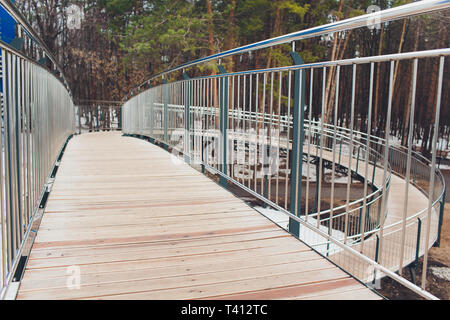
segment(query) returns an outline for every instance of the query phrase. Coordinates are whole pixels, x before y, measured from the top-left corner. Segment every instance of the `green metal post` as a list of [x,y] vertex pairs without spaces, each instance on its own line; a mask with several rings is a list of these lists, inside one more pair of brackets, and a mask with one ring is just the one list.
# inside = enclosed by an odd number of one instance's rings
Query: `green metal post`
[[438,234],[436,242],[434,246],[436,247],[440,247],[441,234],[443,221],[444,208],[446,195],[446,189],[444,189],[443,196],[440,205],[439,221],[438,226]]
[[[219,166],[220,170],[224,175],[228,175],[227,164],[227,158],[228,136],[228,120],[229,98],[228,77],[221,77],[219,80],[219,98],[220,120],[220,132],[221,136],[220,141],[221,161]],[[220,185],[226,188],[227,186],[227,181],[224,177],[220,176]],[[225,74],[227,73],[225,69],[221,64],[218,67],[220,74]]]
[[417,235],[416,252],[414,266],[416,267],[418,265],[419,257],[420,246],[421,230],[422,222],[420,218],[418,218],[418,228]]
[[[305,95],[305,70],[294,70],[294,88],[293,115],[293,136],[291,164],[290,199],[290,213],[299,217],[301,213],[301,200],[302,188],[301,183],[303,154],[304,132],[304,117]],[[289,225],[289,232],[298,238],[300,235],[300,226],[298,222],[290,218]],[[291,52],[291,56],[295,65],[303,65],[304,61],[297,52]]]

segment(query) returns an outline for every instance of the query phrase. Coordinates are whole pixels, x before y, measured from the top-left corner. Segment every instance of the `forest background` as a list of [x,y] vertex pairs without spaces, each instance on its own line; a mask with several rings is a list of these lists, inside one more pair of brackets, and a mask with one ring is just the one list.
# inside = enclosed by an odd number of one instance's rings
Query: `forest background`
[[[60,63],[74,95],[76,104],[88,104],[97,101],[120,101],[135,87],[159,72],[193,60],[229,49],[285,34],[364,14],[371,5],[384,9],[413,2],[406,0],[361,0],[318,0],[314,1],[294,0],[73,0],[16,0],[16,5],[38,33]],[[296,49],[307,63],[449,47],[448,31],[450,11],[436,13],[387,23],[375,29],[363,28],[297,42]],[[439,59],[422,59],[419,66],[419,78],[426,78],[417,89],[415,137],[419,142],[425,155],[430,152],[436,101],[437,80]],[[391,129],[391,134],[405,145],[407,136],[411,85],[412,62],[396,64],[394,77],[395,87]],[[227,72],[285,66],[293,64],[289,55],[291,45],[283,45],[229,58],[223,61]],[[378,64],[376,68],[373,125],[374,130],[384,126],[388,94],[385,83],[389,77],[389,64]],[[441,115],[441,135],[446,143],[439,148],[448,149],[450,130],[449,81],[449,68],[446,62]],[[81,29],[69,29],[67,22],[67,9],[73,3],[82,9]],[[363,99],[357,99],[355,110],[361,131],[367,124],[367,102]],[[188,70],[191,77],[217,73],[217,61]],[[331,71],[326,80],[326,100],[328,115],[332,109],[335,81]],[[356,84],[365,84],[369,77],[362,72],[358,72]],[[342,108],[339,113],[340,121],[349,117],[349,108]],[[340,98],[344,103],[351,98],[344,95]],[[312,110],[317,117],[320,109]]]

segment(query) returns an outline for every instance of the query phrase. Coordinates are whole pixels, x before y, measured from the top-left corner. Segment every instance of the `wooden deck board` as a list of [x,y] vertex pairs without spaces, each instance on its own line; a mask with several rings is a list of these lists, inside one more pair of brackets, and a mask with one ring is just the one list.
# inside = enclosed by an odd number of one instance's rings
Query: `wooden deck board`
[[[97,133],[76,136],[68,145],[52,190],[18,293],[17,299],[261,299],[309,298],[314,293],[318,298],[334,296],[344,300],[349,290],[357,290],[369,299],[380,299],[377,295],[350,277],[344,272],[209,179],[187,165],[172,163],[170,154],[155,146],[137,139],[123,137],[118,133]],[[67,287],[67,269],[74,266],[80,267],[81,288],[73,290]]]

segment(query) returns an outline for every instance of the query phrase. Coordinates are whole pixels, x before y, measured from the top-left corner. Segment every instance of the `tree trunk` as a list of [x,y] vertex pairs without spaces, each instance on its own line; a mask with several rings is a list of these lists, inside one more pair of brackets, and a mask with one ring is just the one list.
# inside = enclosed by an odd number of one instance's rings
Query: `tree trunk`
[[214,53],[214,38],[213,19],[213,14],[211,2],[210,0],[206,0],[207,9],[208,15],[208,39],[209,51],[209,55],[215,54]]
[[[230,6],[231,4],[230,13],[228,19],[228,29],[226,42],[225,47],[225,51],[230,50],[234,48],[235,42],[235,18],[236,0],[230,0]],[[227,71],[229,72],[233,72],[234,68],[234,66],[233,57],[229,57],[228,60]]]
[[[325,97],[324,99],[326,107],[325,111],[324,120],[323,118],[324,124],[328,123],[328,122],[331,117],[333,109],[329,106],[332,105],[329,100],[330,100],[330,92],[335,90],[331,90],[337,84],[333,80],[336,69],[335,67],[331,67],[328,72],[325,93]],[[340,34],[337,31],[334,35],[333,45],[331,53],[330,61],[335,61],[338,54],[338,52],[341,42]],[[336,21],[340,21],[340,17],[342,12],[343,0],[340,0],[339,2]]]

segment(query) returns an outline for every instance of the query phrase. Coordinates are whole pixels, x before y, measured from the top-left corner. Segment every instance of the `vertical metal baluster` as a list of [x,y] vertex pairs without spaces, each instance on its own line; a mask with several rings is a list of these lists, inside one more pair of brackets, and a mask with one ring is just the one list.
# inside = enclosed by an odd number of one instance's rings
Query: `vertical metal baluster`
[[275,175],[276,173],[276,195],[275,202],[278,206],[279,202],[279,173],[280,153],[281,148],[280,144],[281,140],[280,139],[280,134],[281,128],[280,130],[281,120],[281,106],[282,86],[282,73],[280,70],[279,75],[279,89],[278,110],[278,134],[277,149],[276,170]]
[[334,125],[333,132],[333,139],[332,152],[333,156],[332,165],[332,180],[330,200],[330,216],[329,231],[329,235],[332,236],[333,227],[334,205],[334,194],[335,182],[336,160],[336,152],[337,130],[337,122],[339,105],[340,75],[340,70],[342,66],[338,65],[336,71],[336,88],[334,112],[333,127]]
[[258,112],[259,108],[259,73],[256,74],[255,95],[255,144],[254,165],[254,191],[257,192],[257,185],[258,165],[258,150],[259,132],[258,128],[259,120]]
[[209,95],[208,119],[208,142],[207,147],[208,163],[211,167],[215,167],[213,161],[211,164],[212,158],[212,151],[211,153],[213,134],[212,121],[214,120],[213,115],[214,107],[213,102],[214,104],[213,93],[213,78],[209,78],[209,86],[210,90]]
[[216,139],[214,144],[215,148],[215,157],[216,169],[220,171],[220,160],[221,152],[219,144],[220,134],[220,117],[217,115],[220,114],[220,100],[219,102],[220,96],[219,92],[220,88],[220,82],[218,77],[216,77],[215,80],[215,92],[214,90],[215,98],[215,104],[216,102],[215,111],[215,123],[214,121],[215,135]]
[[200,150],[201,154],[199,159],[201,163],[202,173],[205,173],[204,167],[205,155],[205,132],[206,126],[205,115],[207,115],[207,104],[208,90],[207,86],[208,82],[207,83],[207,78],[203,78],[202,82],[203,82],[202,104],[200,122],[200,129],[199,127],[201,137],[200,140],[201,145]]
[[[202,84],[200,79],[195,80],[191,80],[196,84],[192,91],[193,95],[194,103],[190,109],[189,112],[190,121],[192,129],[193,139],[192,138],[193,144],[193,149],[191,153],[193,159],[197,159],[199,151],[200,138],[199,134],[198,123],[197,118],[198,120],[198,111],[201,106],[200,98],[201,96],[201,86]],[[196,165],[196,160],[192,163]]]
[[312,67],[310,70],[310,100],[309,104],[308,125],[309,126],[307,153],[307,170],[306,193],[305,216],[305,221],[307,222],[308,221],[309,211],[309,204],[310,182],[310,171],[311,151],[311,147],[312,127],[313,123],[312,118],[313,99],[314,77],[314,70]]
[[349,152],[348,156],[349,158],[348,168],[347,183],[346,206],[346,211],[344,231],[344,243],[347,244],[348,229],[349,217],[350,192],[351,186],[352,166],[353,144],[354,120],[355,99],[356,93],[356,64],[353,64],[352,87],[351,115],[350,126],[349,148]]
[[322,190],[323,168],[323,158],[324,128],[325,106],[326,102],[325,99],[326,83],[327,67],[323,67],[323,72],[322,105],[320,125],[320,135],[319,158],[319,176],[316,175],[316,182],[318,185],[318,189],[317,212],[317,228],[319,228],[321,223],[321,202]]
[[274,72],[271,72],[271,85],[270,92],[271,90],[270,97],[270,114],[269,135],[269,142],[268,140],[269,145],[268,164],[268,171],[267,169],[268,175],[268,199],[271,200],[272,192],[272,187],[271,189],[272,183],[272,154],[273,132],[273,111],[274,89]]
[[[1,281],[0,292],[6,285],[7,276],[8,270],[8,248],[9,244],[6,238],[8,237],[8,229],[7,205],[5,209],[4,198],[4,188],[7,182],[3,167],[7,163],[5,158],[7,150],[3,142],[4,141],[6,142],[6,124],[4,125],[0,124],[0,130],[3,126],[5,129],[0,132],[0,150],[6,150],[0,154],[0,225],[1,247],[1,255],[2,277]],[[7,105],[6,102],[6,80],[7,66],[5,62],[6,51],[3,48],[0,52],[1,56],[2,66],[2,79],[1,79],[3,86],[3,105],[6,110]]]
[[411,161],[412,157],[412,144],[414,125],[415,103],[416,97],[417,79],[418,59],[414,59],[413,67],[412,86],[411,97],[410,118],[408,136],[408,154],[407,158],[406,179],[405,183],[404,204],[402,222],[402,231],[400,252],[399,271],[399,275],[403,275],[403,267],[404,253],[406,237],[406,225],[408,206],[409,195],[410,181]]
[[290,108],[291,110],[292,78],[292,72],[290,69],[288,72],[288,110],[286,122],[286,151],[287,155],[286,159],[285,178],[285,200],[284,207],[287,211],[288,209],[288,197],[289,199],[288,186],[289,171],[290,169],[289,164],[290,156],[289,158],[290,146],[290,130],[291,122],[290,117],[291,119],[291,113]]
[[242,169],[243,173],[241,178],[241,182],[244,186],[245,184],[245,178],[247,173],[246,154],[246,143],[247,139],[246,124],[246,100],[247,96],[246,87],[246,76],[244,73],[243,78],[243,88],[242,105],[243,103],[242,110],[242,131],[243,147],[242,145],[243,151],[243,158]]
[[[8,172],[7,176],[9,180],[9,191],[10,207],[8,211],[10,218],[11,254],[10,259],[12,260],[15,258],[17,246],[17,236],[16,227],[17,223],[16,216],[17,210],[16,208],[14,182],[15,177],[14,172],[15,171],[14,164],[14,151],[15,147],[14,142],[15,139],[14,134],[15,127],[14,126],[14,110],[15,106],[14,95],[14,69],[15,65],[13,56],[8,53],[7,58],[8,69],[7,71],[8,89],[4,91],[8,97],[7,112],[7,116],[5,116],[5,120],[8,124],[8,129],[5,128],[5,133],[7,130],[8,136],[7,138],[8,142]],[[11,265],[12,261],[10,261],[10,269]]]
[[394,91],[393,84],[393,77],[395,66],[395,62],[396,61],[392,60],[390,66],[389,94],[386,125],[386,129],[385,137],[386,145],[384,149],[383,181],[382,179],[383,187],[382,199],[381,208],[381,217],[379,235],[379,252],[381,253],[380,258],[380,263],[382,263],[383,254],[384,236],[384,227],[385,215],[387,204],[387,198],[388,194],[387,185],[387,180],[389,165],[389,143],[391,115],[392,108],[393,92]]
[[434,127],[434,131],[432,149],[432,160],[430,174],[430,192],[428,201],[427,220],[425,243],[424,247],[425,251],[423,260],[422,285],[422,289],[425,290],[426,286],[426,278],[428,263],[428,250],[430,237],[431,223],[432,213],[432,209],[434,198],[435,188],[436,156],[437,158],[436,151],[437,141],[439,133],[440,114],[442,94],[443,78],[445,59],[444,55],[440,57],[437,95]]
[[235,166],[235,162],[236,154],[234,149],[236,138],[235,114],[236,110],[235,105],[235,76],[234,74],[231,78],[231,88],[232,86],[231,95],[231,117],[230,136],[229,136],[231,140],[230,153],[230,171],[229,176],[233,179],[235,179],[235,173],[234,175]]
[[253,148],[251,131],[252,125],[252,104],[253,84],[252,82],[253,78],[251,73],[249,76],[249,96],[248,117],[248,123],[246,137],[247,135],[247,142],[249,147],[248,158],[248,182],[247,186],[250,190],[251,186],[251,159],[250,155],[251,155],[250,149],[252,149]]
[[264,73],[263,82],[263,98],[261,102],[262,120],[262,127],[263,129],[261,143],[262,141],[260,157],[262,165],[261,186],[261,195],[265,196],[265,191],[264,182],[266,175],[265,165],[266,165],[265,160],[267,132],[265,124],[266,102],[266,91],[267,73]]
[[368,182],[368,178],[369,156],[370,145],[368,137],[370,137],[371,133],[372,108],[373,98],[373,91],[374,69],[374,64],[372,61],[371,65],[370,78],[369,98],[368,113],[368,118],[367,133],[365,157],[364,184],[363,201],[362,216],[362,220],[361,245],[361,252],[365,251],[364,250],[364,236],[366,227],[365,226],[365,222],[367,210],[367,204]]

